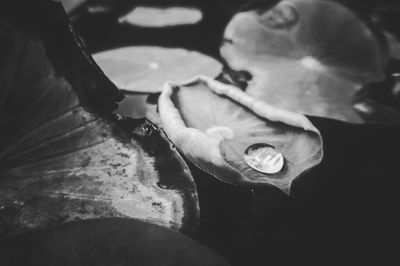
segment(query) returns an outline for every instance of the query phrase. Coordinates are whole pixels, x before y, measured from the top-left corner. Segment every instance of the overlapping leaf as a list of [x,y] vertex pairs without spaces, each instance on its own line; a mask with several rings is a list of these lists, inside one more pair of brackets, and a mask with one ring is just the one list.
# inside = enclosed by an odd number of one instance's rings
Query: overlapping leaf
[[221,54],[233,69],[249,71],[253,77],[249,84],[247,92],[255,97],[259,97],[270,104],[297,112],[313,115],[328,117],[354,122],[361,122],[361,119],[352,108],[352,96],[363,83],[384,78],[383,72],[388,60],[388,52],[378,36],[366,23],[344,6],[332,1],[302,0],[284,0],[273,6],[256,8],[236,14],[229,23],[224,34],[225,41],[221,49]]
[[1,39],[0,60],[0,122],[1,126],[0,155],[0,234],[10,234],[32,228],[43,227],[65,221],[98,217],[133,217],[167,226],[176,229],[193,230],[198,216],[198,205],[195,185],[186,165],[154,126],[147,121],[119,120],[110,113],[117,107],[116,102],[122,98],[117,89],[102,73],[87,53],[69,24],[59,4],[30,4],[22,13],[16,4],[1,13],[0,28]]
[[[161,120],[167,135],[189,160],[199,167],[223,181],[232,184],[246,186],[273,185],[288,193],[293,180],[305,171],[318,164],[322,159],[322,140],[318,131],[307,118],[301,115],[275,108],[249,96],[237,88],[205,78],[200,78],[199,80],[180,86],[167,85],[159,99],[159,108]],[[261,173],[247,165],[244,159],[245,152],[248,147],[259,143],[263,143],[273,146],[284,156],[285,162],[283,169],[275,174],[269,174]]]

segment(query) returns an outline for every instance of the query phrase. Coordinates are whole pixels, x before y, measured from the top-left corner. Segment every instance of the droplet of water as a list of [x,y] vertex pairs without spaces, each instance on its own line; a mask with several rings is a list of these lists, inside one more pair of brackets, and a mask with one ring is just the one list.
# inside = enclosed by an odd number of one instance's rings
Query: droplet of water
[[244,159],[247,164],[252,168],[260,172],[268,174],[272,174],[277,173],[283,168],[284,160],[283,155],[276,150],[273,146],[263,143],[259,143],[251,145],[247,148],[244,155]]

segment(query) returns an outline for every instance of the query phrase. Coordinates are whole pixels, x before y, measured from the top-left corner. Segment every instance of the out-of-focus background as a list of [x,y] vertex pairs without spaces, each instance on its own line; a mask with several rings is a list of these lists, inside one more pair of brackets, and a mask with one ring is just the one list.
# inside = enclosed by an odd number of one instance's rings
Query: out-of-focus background
[[[177,75],[183,80],[196,73],[229,80],[244,88],[248,86],[249,93],[279,107],[306,114],[333,118],[354,123],[397,123],[400,119],[397,77],[400,48],[397,37],[400,32],[396,27],[400,8],[396,1],[321,1],[339,3],[352,12],[362,24],[367,24],[370,31],[374,34],[373,40],[360,36],[360,30],[343,24],[327,29],[325,35],[320,35],[326,22],[332,25],[341,21],[347,21],[352,25],[351,19],[341,11],[329,6],[319,8],[328,10],[326,16],[314,17],[314,24],[307,25],[316,36],[305,34],[307,38],[322,39],[325,44],[314,43],[316,47],[326,45],[344,55],[347,59],[333,58],[333,60],[347,60],[359,65],[368,65],[368,59],[363,61],[359,57],[370,58],[370,64],[382,64],[375,74],[369,73],[371,79],[357,78],[355,82],[348,82],[336,76],[315,74],[309,67],[315,62],[303,57],[306,67],[298,67],[286,62],[277,69],[277,63],[267,64],[270,59],[263,57],[262,53],[258,54],[259,60],[245,56],[239,63],[231,57],[237,57],[240,52],[240,38],[246,39],[248,43],[244,47],[268,45],[257,39],[250,29],[254,27],[252,20],[264,16],[267,10],[279,1],[266,0],[262,1],[202,1],[190,0],[168,1],[130,1],[126,0],[102,1],[61,1],[69,15],[77,31],[82,37],[98,63],[115,84],[130,94],[120,107],[121,113],[136,117],[145,116],[146,108],[139,108],[143,103],[145,96],[139,93],[159,91],[160,84],[168,80],[175,81]],[[376,54],[374,50],[368,50],[368,42],[380,42],[384,48]],[[119,51],[119,59],[109,59],[116,56],[110,50],[130,46],[129,50]],[[242,18],[246,11],[255,12],[253,17]],[[225,41],[232,37],[233,41],[230,46]],[[352,42],[360,42],[354,46],[347,48]],[[265,77],[269,75],[275,77],[267,81]],[[389,52],[389,57],[385,59],[385,51]],[[321,60],[326,59],[326,55],[321,55]],[[131,103],[135,103],[137,107],[133,109]],[[237,32],[232,36],[228,36],[231,32]],[[381,59],[381,63],[372,62]],[[100,53],[108,50],[108,54]],[[302,16],[308,16],[307,12]]]

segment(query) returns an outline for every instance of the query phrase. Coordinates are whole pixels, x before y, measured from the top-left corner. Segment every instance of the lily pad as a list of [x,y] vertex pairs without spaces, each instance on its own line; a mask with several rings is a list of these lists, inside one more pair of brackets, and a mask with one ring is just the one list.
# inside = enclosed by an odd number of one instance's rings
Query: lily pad
[[44,266],[61,265],[69,266],[86,265],[118,265],[122,266],[135,265],[147,266],[164,265],[176,266],[181,265],[201,265],[208,266],[217,265],[221,266],[228,265],[225,261],[212,251],[187,237],[171,230],[147,223],[132,219],[112,218],[103,218],[84,221],[70,222],[43,230],[37,230],[6,239],[0,242],[0,254],[3,266],[30,265],[40,265]]
[[221,54],[232,69],[249,71],[254,78],[249,82],[247,92],[254,97],[262,99],[266,102],[295,112],[338,119],[353,122],[362,122],[361,118],[357,115],[352,106],[353,95],[363,84],[384,78],[384,72],[388,59],[388,52],[382,41],[364,21],[341,4],[331,1],[303,0],[284,0],[274,6],[266,8],[256,8],[238,13],[232,19],[226,28],[224,35],[224,42],[221,48]]
[[92,55],[97,63],[109,78],[122,90],[133,92],[141,92],[152,93],[161,91],[165,82],[169,81],[174,82],[182,82],[196,75],[202,75],[215,77],[222,71],[222,65],[216,60],[210,57],[200,53],[179,48],[165,48],[153,46],[131,46],[102,52]]
[[133,10],[126,15],[120,18],[119,22],[124,24],[128,24],[136,26],[147,27],[162,27],[182,25],[186,25],[195,24],[202,20],[202,13],[199,9],[187,7],[178,7],[180,6],[162,8],[158,7],[154,7],[138,6]]
[[[246,94],[237,88],[205,77],[200,77],[181,85],[167,84],[159,99],[159,109],[161,121],[167,135],[181,152],[192,162],[201,169],[230,184],[252,187],[266,185],[272,185],[276,187],[289,194],[291,182],[302,173],[319,163],[323,159],[322,140],[319,132],[305,116],[271,106]],[[248,148],[253,145],[259,143],[269,145],[282,154],[285,162],[282,169],[278,172],[269,174],[258,171],[246,163],[245,155]]]
[[112,114],[122,96],[116,87],[109,81],[95,64],[72,29],[59,3],[29,4],[24,12],[16,5],[1,12],[0,29],[1,42],[0,57],[0,123],[2,128],[0,142],[0,235],[11,234],[33,228],[40,228],[66,221],[99,217],[134,217],[179,230],[190,231],[195,229],[199,212],[196,188],[188,167],[159,130],[148,121],[123,119]]

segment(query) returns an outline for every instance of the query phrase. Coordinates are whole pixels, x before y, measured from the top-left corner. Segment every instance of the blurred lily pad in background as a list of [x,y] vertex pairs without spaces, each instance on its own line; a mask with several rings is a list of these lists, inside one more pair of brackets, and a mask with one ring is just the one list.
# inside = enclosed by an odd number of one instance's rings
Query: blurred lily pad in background
[[126,47],[108,51],[101,52],[93,55],[96,62],[104,72],[119,89],[131,92],[141,92],[152,93],[161,91],[165,82],[169,81],[174,82],[182,82],[191,78],[197,75],[203,75],[211,77],[215,77],[222,71],[222,64],[216,60],[206,55],[200,53],[179,48],[168,48],[145,46],[137,46],[135,47]]
[[353,109],[352,104],[354,94],[363,84],[384,79],[384,71],[388,61],[388,52],[383,42],[367,24],[348,9],[340,4],[330,1],[302,0],[284,0],[275,5],[251,9],[236,14],[229,23],[225,31],[221,53],[231,68],[238,70],[247,70],[254,77],[249,82],[246,92],[253,96],[261,98],[268,103],[293,111],[306,114],[333,118],[346,121],[361,123],[361,119]]
[[139,6],[134,8],[134,10],[125,15],[119,19],[119,22],[136,26],[149,27],[162,27],[182,25],[195,24],[202,20],[202,13],[199,9],[186,7],[171,7],[161,8],[153,7]]

